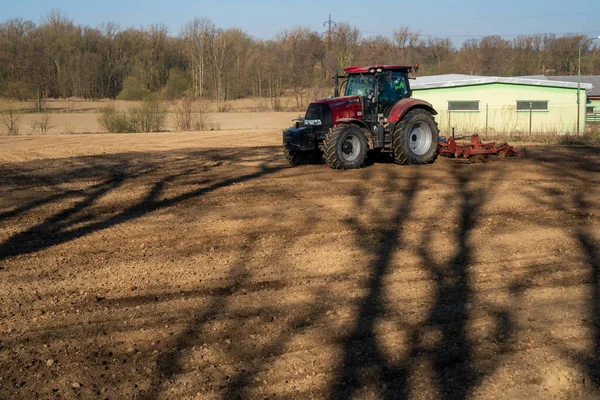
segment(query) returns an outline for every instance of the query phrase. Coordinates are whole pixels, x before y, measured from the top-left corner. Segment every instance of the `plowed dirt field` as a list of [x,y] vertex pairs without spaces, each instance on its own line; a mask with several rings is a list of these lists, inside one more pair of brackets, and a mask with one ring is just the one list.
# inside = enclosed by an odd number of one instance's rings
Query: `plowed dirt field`
[[399,399],[498,399],[599,398],[600,373],[600,148],[589,147],[525,146],[526,159],[468,164],[442,158],[428,166],[400,166],[380,160],[361,170],[333,171],[325,165],[287,166],[280,147],[280,132],[275,130],[166,134],[0,137],[0,399],[62,398],[67,399],[261,399],[266,398]]

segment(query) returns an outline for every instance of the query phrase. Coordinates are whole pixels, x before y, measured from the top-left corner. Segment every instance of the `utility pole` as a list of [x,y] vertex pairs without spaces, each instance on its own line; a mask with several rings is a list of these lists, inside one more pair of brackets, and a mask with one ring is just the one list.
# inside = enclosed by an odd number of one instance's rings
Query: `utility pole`
[[[331,19],[331,14],[329,14],[329,16],[328,20],[323,23],[323,27],[327,27],[327,52],[325,57],[326,61],[328,59],[328,55],[331,49],[332,25],[333,27],[337,26],[337,23]],[[328,69],[324,68],[325,78],[327,81],[328,77]]]
[[329,16],[328,20],[323,23],[324,28],[326,25],[328,28],[328,42],[332,41],[331,40],[332,28],[332,26],[337,26],[337,23],[331,19],[331,14],[329,14]]

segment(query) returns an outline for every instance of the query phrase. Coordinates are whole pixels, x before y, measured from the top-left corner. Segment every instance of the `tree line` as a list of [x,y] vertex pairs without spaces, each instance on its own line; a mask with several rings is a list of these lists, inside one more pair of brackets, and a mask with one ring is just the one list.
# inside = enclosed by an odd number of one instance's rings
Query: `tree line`
[[[347,23],[339,23],[330,33],[322,34],[305,27],[295,27],[279,32],[272,40],[259,40],[237,28],[220,29],[210,19],[197,17],[186,23],[178,35],[172,35],[164,25],[153,25],[146,29],[122,28],[111,22],[96,28],[78,25],[57,9],[43,18],[39,24],[23,19],[11,19],[0,24],[0,96],[23,100],[35,99],[40,104],[43,99],[77,97],[91,99],[109,98],[140,99],[153,94],[169,100],[182,97],[209,98],[221,102],[250,96],[268,99],[272,106],[283,93],[294,95],[300,106],[308,89],[331,86],[332,64],[339,69],[354,64],[421,64],[420,75],[455,73],[478,75],[517,76],[538,74],[553,75],[572,75],[577,73],[578,46],[584,37],[579,35],[561,36],[550,34],[519,36],[509,41],[497,35],[467,40],[459,47],[455,47],[450,39],[424,36],[406,26],[400,26],[389,36],[363,37],[359,29]],[[589,43],[583,48],[582,73],[600,75],[600,49]]]

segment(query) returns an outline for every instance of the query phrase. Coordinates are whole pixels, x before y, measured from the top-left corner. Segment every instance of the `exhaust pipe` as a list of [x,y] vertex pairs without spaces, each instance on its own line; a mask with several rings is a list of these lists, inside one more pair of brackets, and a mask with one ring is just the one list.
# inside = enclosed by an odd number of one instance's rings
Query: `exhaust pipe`
[[337,67],[333,66],[332,67],[334,71],[334,77],[333,75],[334,84],[334,96],[335,98],[339,97],[339,79]]

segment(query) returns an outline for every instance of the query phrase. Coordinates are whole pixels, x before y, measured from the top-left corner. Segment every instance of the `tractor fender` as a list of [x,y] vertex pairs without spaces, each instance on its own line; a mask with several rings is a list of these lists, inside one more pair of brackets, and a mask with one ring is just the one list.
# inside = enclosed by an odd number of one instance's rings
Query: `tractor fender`
[[398,101],[392,108],[387,118],[391,122],[396,123],[401,120],[404,115],[411,110],[416,109],[423,109],[427,111],[433,115],[437,115],[437,113],[431,104],[422,100],[409,98]]
[[348,125],[352,124],[356,125],[362,129],[365,133],[365,137],[367,141],[369,149],[373,149],[374,147],[373,139],[372,134],[368,126],[361,120],[353,118],[343,118],[336,120],[336,125]]

